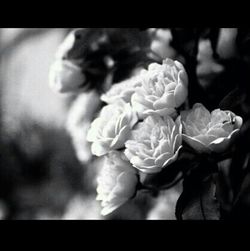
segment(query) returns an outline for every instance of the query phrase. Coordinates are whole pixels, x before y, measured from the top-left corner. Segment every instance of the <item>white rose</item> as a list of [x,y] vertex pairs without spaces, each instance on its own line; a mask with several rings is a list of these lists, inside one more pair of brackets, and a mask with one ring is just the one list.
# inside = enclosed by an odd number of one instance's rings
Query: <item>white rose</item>
[[101,212],[104,216],[111,213],[115,210],[121,206],[135,195],[137,183],[138,183],[138,179],[137,172],[125,158],[121,152],[117,151],[109,152],[109,155],[105,156],[105,162],[103,167],[97,179],[98,186],[97,189],[98,194],[96,199],[102,202],[103,211]]
[[76,91],[79,88],[84,85],[86,78],[85,80],[85,76],[82,72],[82,69],[76,64],[70,61],[66,60],[56,60],[52,65],[50,69],[49,76],[49,83],[51,88],[57,92],[63,93]]
[[97,156],[101,156],[107,154],[110,150],[114,150],[123,148],[126,141],[130,135],[131,131],[133,127],[137,122],[138,118],[135,112],[131,108],[130,104],[124,102],[124,101],[120,100],[113,104],[108,105],[103,108],[98,118],[94,120],[88,133],[87,139],[89,142],[93,142],[91,149],[93,154]]
[[196,103],[190,111],[181,112],[181,118],[183,126],[183,140],[198,152],[203,153],[215,152],[220,153],[226,151],[233,139],[239,131],[241,126],[243,122],[242,118],[236,115],[230,111],[223,111],[219,109],[214,110],[211,114],[202,104]]
[[164,168],[172,163],[177,159],[180,148],[181,150],[182,140],[182,125],[178,119],[175,123],[172,118],[168,116],[164,117],[164,119],[157,115],[153,115],[155,116],[150,116],[136,126],[135,130],[132,131],[131,137],[132,138],[125,143],[126,148],[125,153],[126,157],[128,158],[133,166],[141,171],[141,172],[150,174],[160,172]]
[[135,93],[132,97],[132,105],[134,109],[138,112],[140,118],[144,118],[149,115],[156,114],[163,116],[176,114],[176,108],[180,107],[185,101],[187,97],[188,93],[188,77],[186,72],[183,66],[180,62],[171,60],[171,59],[164,60],[162,65],[155,63],[149,64],[148,71],[144,69],[141,73],[142,83],[142,87],[137,87]]
[[140,76],[135,76],[131,78],[120,83],[113,85],[109,91],[101,96],[101,100],[109,104],[116,102],[116,101],[121,99],[130,104],[132,95],[135,93],[135,88],[141,86]]

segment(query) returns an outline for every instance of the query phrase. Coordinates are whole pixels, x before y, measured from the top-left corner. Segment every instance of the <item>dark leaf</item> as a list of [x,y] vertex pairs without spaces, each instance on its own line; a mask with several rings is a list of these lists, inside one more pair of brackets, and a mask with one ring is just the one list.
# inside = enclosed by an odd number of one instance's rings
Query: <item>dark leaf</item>
[[249,150],[246,146],[248,143],[250,139],[250,122],[249,120],[244,123],[236,140],[235,145],[235,149],[232,155],[232,161],[230,166],[229,167],[229,172],[228,174],[230,182],[230,186],[233,191],[234,197],[240,192],[241,186],[246,174],[249,168]]
[[219,107],[220,109],[225,110],[232,110],[239,105],[245,100],[245,96],[243,92],[238,88],[236,88],[233,90],[220,102]]
[[179,199],[177,203],[176,210],[176,215],[177,219],[190,220],[220,220],[220,209],[219,204],[215,196],[215,192],[216,186],[211,175],[209,178],[198,185],[186,184],[183,188],[183,192]]
[[249,220],[250,218],[250,195],[249,197],[250,191],[250,173],[248,173],[243,180],[239,192],[236,197],[234,203],[234,205],[229,215],[227,216],[231,219],[236,219],[241,220],[239,219],[245,220]]
[[193,166],[197,164],[197,161],[195,160],[195,156],[191,153],[185,150],[185,148],[182,148],[179,154],[179,157],[177,161],[163,169],[160,173],[154,174],[141,174],[140,177],[141,184],[146,187],[156,189],[166,189],[170,188],[178,183],[186,172]]
[[216,185],[216,197],[218,200],[220,204],[223,214],[226,214],[231,210],[233,198],[233,192],[230,180],[229,173],[229,167],[231,163],[231,160],[227,160],[220,162],[218,165],[218,174],[215,175]]
[[217,164],[214,163],[205,159],[192,169],[184,179],[183,184],[183,191],[180,197],[177,202],[176,207],[176,216],[177,220],[198,220],[219,219],[220,215],[219,210],[219,204],[215,196],[216,188],[214,177],[215,170],[217,169]]
[[236,42],[237,48],[240,54],[245,60],[249,61],[250,59],[250,29],[248,28],[238,28],[238,32]]

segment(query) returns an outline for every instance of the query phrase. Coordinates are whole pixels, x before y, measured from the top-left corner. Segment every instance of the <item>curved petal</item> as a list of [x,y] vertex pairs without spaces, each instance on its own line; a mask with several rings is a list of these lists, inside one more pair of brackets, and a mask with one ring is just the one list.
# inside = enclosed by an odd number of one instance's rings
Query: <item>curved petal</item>
[[175,100],[176,108],[180,107],[186,100],[188,95],[188,90],[186,86],[185,86],[181,83],[179,84],[178,84],[174,92]]
[[243,120],[240,116],[236,116],[235,119],[235,128],[237,129],[241,128],[242,124],[243,124]]
[[159,167],[163,167],[165,162],[172,157],[172,154],[168,152],[166,153],[161,154],[157,159],[156,157],[155,164]]
[[170,158],[163,164],[164,168],[168,166],[177,160],[179,153],[179,152],[182,147],[181,145],[174,155]]
[[116,136],[113,140],[110,147],[113,149],[119,149],[123,147],[124,147],[124,145],[126,141],[129,137],[131,130],[129,127],[130,126],[124,126],[119,133],[120,134]]
[[136,173],[128,172],[122,172],[117,178],[116,186],[114,188],[110,194],[110,197],[116,197],[114,196],[126,198],[128,199],[130,198],[134,195],[136,188],[136,186],[138,182],[138,177],[134,174]]
[[233,131],[229,136],[225,138],[221,138],[217,139],[214,141],[210,143],[209,148],[213,151],[217,153],[221,153],[226,151],[231,145],[233,142],[239,131],[239,129],[237,129]]
[[112,204],[113,203],[108,203],[106,206],[105,204],[101,206],[105,206],[104,207],[101,212],[102,217],[103,216],[106,216],[110,214],[116,210],[121,206],[128,200],[123,198],[121,199],[117,198],[117,202]]
[[164,117],[164,116],[168,116],[175,117],[177,113],[175,109],[173,108],[163,108],[165,109],[157,110],[150,110],[148,109],[143,112],[143,114],[144,118],[148,116],[154,115],[158,114],[157,115]]
[[141,168],[135,167],[136,168],[141,172],[147,174],[155,174],[161,172],[162,168],[159,167],[155,165],[156,166],[145,167],[147,168],[143,167],[139,167]]
[[97,142],[94,142],[91,147],[91,150],[93,154],[99,157],[104,155],[108,153],[110,149],[106,147],[105,147]]
[[209,147],[205,145],[201,142],[185,134],[182,135],[184,141],[195,150],[200,153],[203,153],[210,152],[212,151],[208,148]]

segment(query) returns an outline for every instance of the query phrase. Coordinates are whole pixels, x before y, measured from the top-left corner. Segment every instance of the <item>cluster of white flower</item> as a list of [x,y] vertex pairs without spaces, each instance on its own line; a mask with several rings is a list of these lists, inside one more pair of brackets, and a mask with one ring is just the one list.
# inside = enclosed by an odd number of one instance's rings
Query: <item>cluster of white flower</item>
[[121,83],[113,85],[111,89],[100,98],[107,103],[93,122],[88,133],[87,140],[92,143],[92,153],[97,156],[105,156],[106,161],[98,178],[97,199],[102,201],[103,210],[101,214],[106,215],[112,212],[134,196],[136,191],[140,173],[149,174],[158,173],[177,160],[184,141],[198,153],[224,152],[229,147],[233,137],[237,134],[242,124],[242,118],[229,111],[214,110],[211,114],[202,104],[195,104],[191,110],[180,111],[188,96],[188,76],[181,62],[165,59],[162,65],[155,63],[149,65],[148,70],[142,70],[139,75]]

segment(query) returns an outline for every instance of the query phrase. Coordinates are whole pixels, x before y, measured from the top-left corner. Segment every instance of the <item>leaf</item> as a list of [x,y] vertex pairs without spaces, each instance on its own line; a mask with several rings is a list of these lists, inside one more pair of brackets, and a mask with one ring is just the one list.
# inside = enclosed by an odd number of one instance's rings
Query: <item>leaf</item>
[[241,184],[241,187],[235,199],[233,208],[228,216],[230,219],[243,220],[249,220],[250,218],[250,195],[249,197],[250,191],[250,173],[247,173]]
[[208,165],[204,165],[204,163],[200,163],[200,164],[189,176],[184,179],[183,186],[183,191],[180,197],[177,202],[176,207],[176,216],[177,220],[216,220],[220,219],[220,206],[218,201],[215,195],[216,190],[216,186],[214,180],[213,173],[209,170]]
[[187,172],[191,167],[197,164],[197,162],[194,155],[186,150],[187,149],[183,147],[180,151],[179,155],[178,160],[165,168],[159,173],[155,174],[141,174],[140,176],[140,180],[143,186],[149,187],[157,189],[166,189],[170,188],[178,183],[183,176],[183,174]]
[[239,88],[235,88],[227,95],[226,95],[220,103],[219,106],[220,109],[225,110],[232,110],[243,102],[244,102],[245,98],[245,96]]
[[229,172],[230,171],[229,169],[231,162],[232,161],[228,159],[219,163],[218,166],[219,170],[217,175],[215,176],[216,182],[216,197],[218,200],[221,206],[221,209],[223,209],[225,213],[230,211],[231,209],[232,201],[233,197],[233,193],[232,186],[230,181]]
[[183,188],[184,190],[177,203],[176,210],[176,215],[177,219],[190,220],[220,220],[220,211],[219,213],[220,208],[219,204],[215,196],[215,189],[216,187],[211,176],[209,179],[198,186],[194,186],[187,188],[188,187]]

